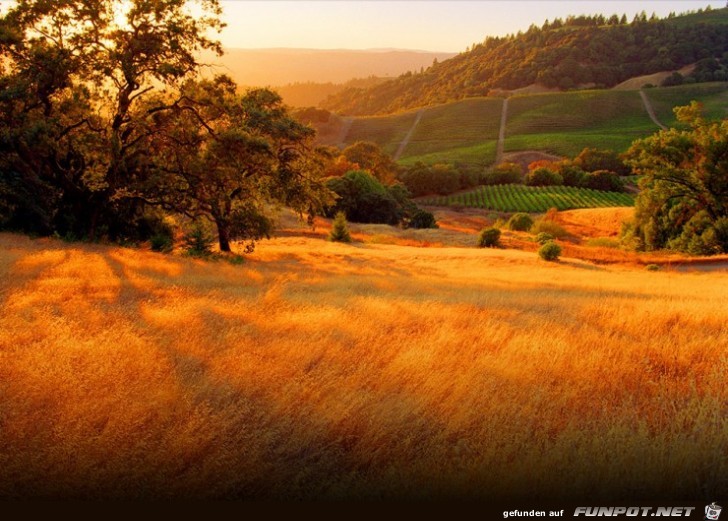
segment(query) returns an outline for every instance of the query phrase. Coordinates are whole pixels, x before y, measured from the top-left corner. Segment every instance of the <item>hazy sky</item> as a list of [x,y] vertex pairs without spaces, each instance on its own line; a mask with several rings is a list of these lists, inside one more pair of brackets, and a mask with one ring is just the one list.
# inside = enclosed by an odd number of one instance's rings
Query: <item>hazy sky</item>
[[538,0],[473,0],[463,1],[427,0],[222,0],[228,27],[220,37],[225,47],[251,48],[288,47],[332,49],[397,48],[460,52],[473,43],[483,41],[487,35],[499,36],[527,29],[532,22],[541,25],[545,20],[569,15],[626,13],[630,21],[634,14],[645,10],[649,16],[653,12],[662,17],[673,11],[678,13],[705,7],[720,8],[726,5],[725,1],[697,0],[614,0],[600,1],[582,0],[560,1]]

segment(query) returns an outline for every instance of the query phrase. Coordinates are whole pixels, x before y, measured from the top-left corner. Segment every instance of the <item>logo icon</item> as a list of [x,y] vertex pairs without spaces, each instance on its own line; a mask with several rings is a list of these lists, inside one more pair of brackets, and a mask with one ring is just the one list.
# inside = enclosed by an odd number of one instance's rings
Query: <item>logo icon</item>
[[705,507],[705,519],[712,521],[717,521],[720,515],[722,507],[713,502],[713,503]]

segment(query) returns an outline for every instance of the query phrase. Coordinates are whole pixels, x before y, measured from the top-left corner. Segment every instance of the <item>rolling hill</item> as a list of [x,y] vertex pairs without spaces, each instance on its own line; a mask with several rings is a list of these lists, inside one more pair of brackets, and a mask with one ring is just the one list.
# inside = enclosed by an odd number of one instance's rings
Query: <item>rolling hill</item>
[[678,70],[693,64],[699,65],[693,79],[697,81],[725,81],[728,77],[728,8],[660,19],[636,18],[628,23],[626,17],[582,16],[547,22],[540,28],[534,25],[526,32],[504,37],[490,37],[467,51],[433,65],[420,73],[407,72],[397,78],[369,88],[350,88],[329,97],[321,106],[343,115],[364,115],[385,114],[472,97],[485,96],[498,91],[512,91],[536,84],[551,89],[571,90],[578,87],[609,88],[635,77]]
[[[504,133],[504,150],[507,154],[522,151],[536,151],[559,156],[574,156],[587,146],[624,152],[635,139],[648,136],[659,129],[648,113],[638,90],[610,90],[606,89],[521,95],[509,97]],[[318,124],[319,131],[323,131],[322,142],[343,147],[359,141],[374,141],[389,154],[399,153],[398,162],[407,166],[419,161],[431,164],[439,162],[457,162],[481,166],[491,165],[496,159],[496,151],[504,99],[481,97],[467,99],[386,116],[344,118],[331,114],[326,125]],[[724,82],[711,83],[652,88],[642,90],[661,124],[670,126],[676,123],[672,110],[675,106],[688,104],[693,99],[703,103],[708,118],[726,117],[728,113],[728,84]],[[348,121],[348,130],[344,127],[343,121]]]

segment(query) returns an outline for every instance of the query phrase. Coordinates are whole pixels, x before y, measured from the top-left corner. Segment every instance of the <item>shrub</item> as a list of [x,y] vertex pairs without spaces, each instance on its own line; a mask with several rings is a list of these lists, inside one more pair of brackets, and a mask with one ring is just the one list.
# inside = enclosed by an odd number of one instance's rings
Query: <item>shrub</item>
[[438,228],[434,215],[430,212],[421,209],[417,209],[409,221],[408,226],[410,228],[422,229],[431,228]]
[[174,243],[172,236],[167,234],[161,233],[157,233],[151,237],[150,242],[152,251],[159,252],[168,253],[172,251]]
[[530,230],[534,223],[532,217],[526,213],[520,212],[515,214],[508,220],[507,225],[508,229],[516,231],[526,231]]
[[552,241],[547,241],[538,251],[538,255],[543,259],[547,261],[557,261],[562,250],[560,246],[556,242]]
[[562,226],[544,217],[535,221],[530,231],[537,234],[544,233],[551,235],[555,238],[563,239],[569,235],[569,234]]
[[495,247],[499,245],[499,241],[501,234],[500,230],[497,228],[490,227],[492,228],[487,228],[481,231],[478,242],[478,247]]
[[335,217],[332,229],[329,235],[329,240],[333,242],[341,242],[350,243],[352,239],[348,230],[348,226],[344,212],[338,212]]
[[215,238],[210,234],[203,224],[198,221],[194,225],[192,229],[184,236],[183,241],[187,254],[196,257],[205,257],[211,255],[211,248]]
[[541,232],[537,234],[536,238],[536,242],[542,245],[549,241],[553,241],[555,237],[551,234],[546,232]]
[[657,271],[661,268],[656,264],[649,264],[646,266],[646,270],[649,271]]

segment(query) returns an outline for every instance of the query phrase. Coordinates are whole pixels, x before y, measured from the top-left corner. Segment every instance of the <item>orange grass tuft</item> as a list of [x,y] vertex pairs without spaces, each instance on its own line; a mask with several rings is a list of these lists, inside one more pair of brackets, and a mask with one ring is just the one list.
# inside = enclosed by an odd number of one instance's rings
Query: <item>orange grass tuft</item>
[[234,266],[126,249],[35,240],[0,233],[0,496],[37,497],[247,498],[462,497],[596,500],[718,497],[728,489],[726,353],[728,342],[728,274],[656,272],[617,266],[598,267],[578,260],[544,263],[531,252],[453,248],[420,248],[383,244],[335,245],[320,238],[288,237],[263,242],[244,265]]

